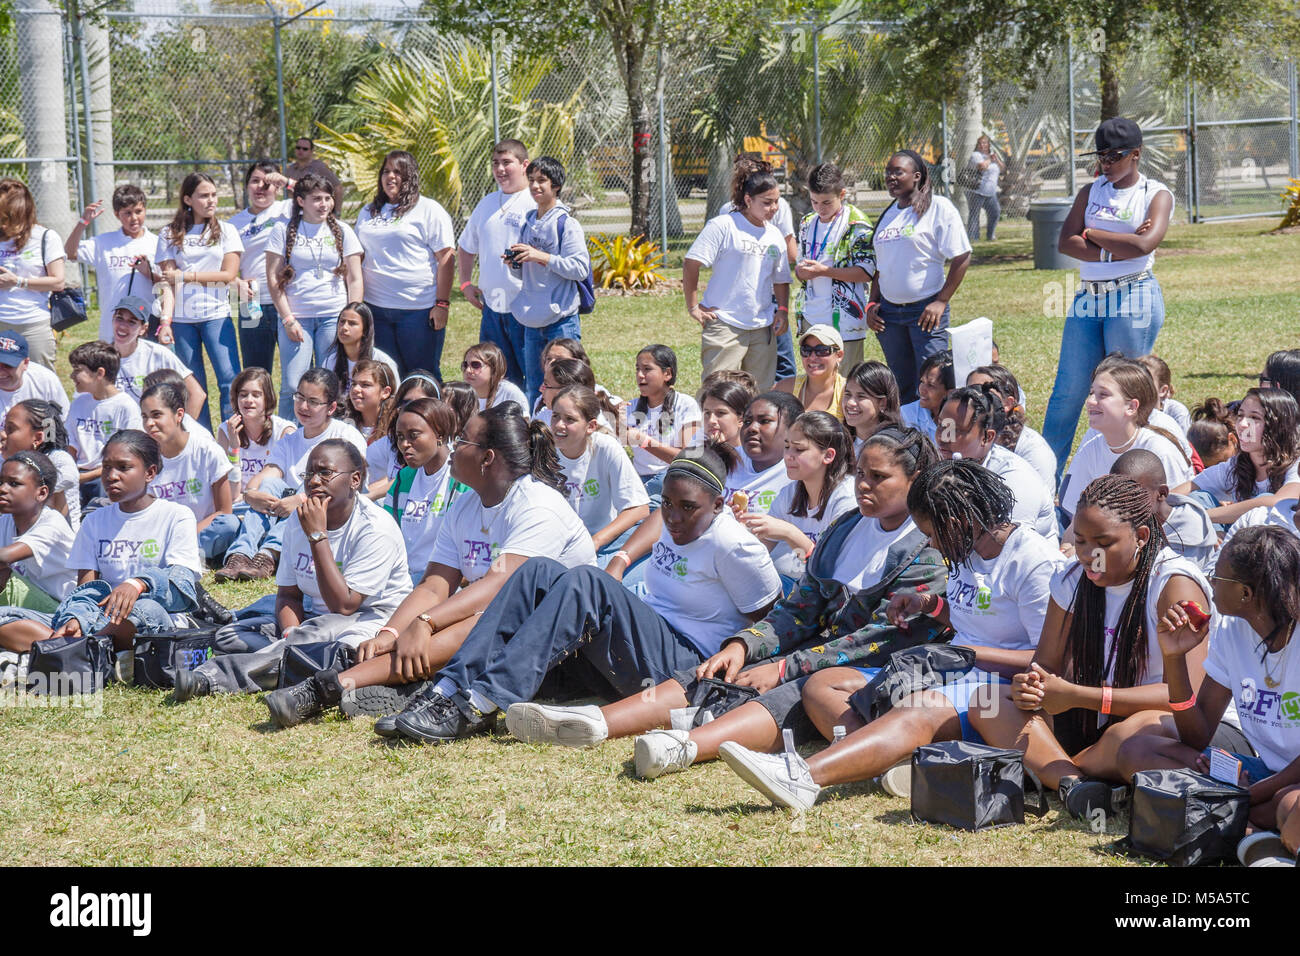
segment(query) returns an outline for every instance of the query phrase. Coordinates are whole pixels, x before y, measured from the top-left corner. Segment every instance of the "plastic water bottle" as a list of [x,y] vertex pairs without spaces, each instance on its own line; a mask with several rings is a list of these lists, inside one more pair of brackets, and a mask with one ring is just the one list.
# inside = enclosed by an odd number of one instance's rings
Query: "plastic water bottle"
[[252,323],[257,324],[261,323],[263,316],[263,310],[257,295],[258,289],[256,280],[249,280],[250,297],[247,313]]
[[842,725],[837,725],[833,727],[833,738],[832,743],[836,743],[843,739],[846,735],[846,728]]

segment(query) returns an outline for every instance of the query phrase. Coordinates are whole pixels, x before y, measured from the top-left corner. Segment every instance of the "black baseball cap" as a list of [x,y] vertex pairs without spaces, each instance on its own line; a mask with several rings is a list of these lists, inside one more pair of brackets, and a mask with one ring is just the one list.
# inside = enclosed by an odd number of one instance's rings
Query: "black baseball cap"
[[1133,149],[1141,146],[1143,142],[1142,130],[1133,120],[1122,117],[1113,117],[1102,122],[1098,127],[1095,134],[1095,149],[1081,155],[1095,155],[1113,150]]

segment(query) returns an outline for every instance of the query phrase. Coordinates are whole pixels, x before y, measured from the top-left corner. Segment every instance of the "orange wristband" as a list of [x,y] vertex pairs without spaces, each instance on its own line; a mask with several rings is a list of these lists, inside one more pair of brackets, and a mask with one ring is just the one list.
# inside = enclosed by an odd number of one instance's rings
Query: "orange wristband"
[[1112,706],[1113,688],[1108,685],[1103,687],[1102,704],[1100,712],[1103,715],[1110,715]]
[[1194,692],[1192,697],[1187,700],[1180,702],[1170,702],[1170,709],[1176,712],[1188,710],[1195,706],[1196,702],[1196,696]]

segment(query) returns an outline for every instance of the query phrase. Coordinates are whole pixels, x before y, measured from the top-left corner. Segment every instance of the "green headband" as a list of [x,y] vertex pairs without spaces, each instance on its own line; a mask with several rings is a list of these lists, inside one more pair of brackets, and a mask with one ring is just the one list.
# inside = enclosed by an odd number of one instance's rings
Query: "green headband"
[[677,471],[692,477],[700,478],[720,494],[724,493],[723,481],[709,469],[695,460],[687,458],[676,458],[668,467],[665,477],[672,472]]

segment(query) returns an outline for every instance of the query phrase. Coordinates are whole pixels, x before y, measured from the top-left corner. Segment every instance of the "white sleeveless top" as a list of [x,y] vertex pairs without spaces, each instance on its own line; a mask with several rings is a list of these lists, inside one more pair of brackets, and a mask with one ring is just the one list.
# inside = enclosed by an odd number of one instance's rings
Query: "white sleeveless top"
[[[1146,218],[1151,201],[1161,191],[1172,193],[1164,184],[1141,175],[1133,186],[1118,190],[1103,176],[1099,176],[1090,187],[1084,218],[1084,227],[1120,233],[1134,233]],[[1080,262],[1080,279],[1090,281],[1104,281],[1151,270],[1154,260],[1154,252],[1144,257],[1110,262]]]

